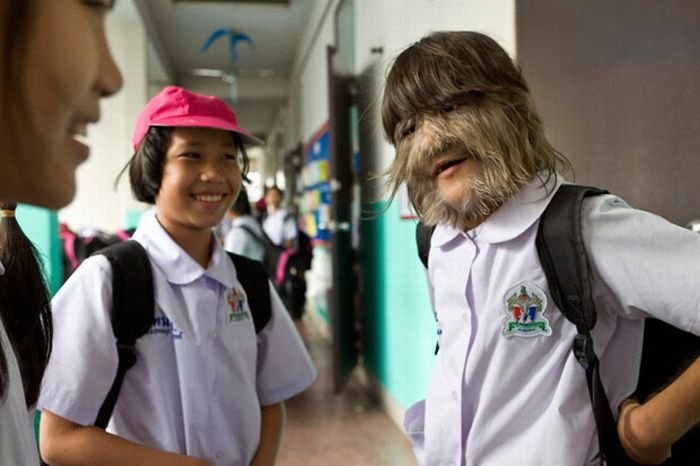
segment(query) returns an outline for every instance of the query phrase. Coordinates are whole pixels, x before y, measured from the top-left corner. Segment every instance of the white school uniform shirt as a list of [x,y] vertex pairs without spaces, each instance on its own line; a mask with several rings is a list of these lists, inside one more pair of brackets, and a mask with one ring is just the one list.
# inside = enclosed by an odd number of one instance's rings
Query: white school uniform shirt
[[[231,252],[262,262],[264,258],[265,250],[264,244],[262,243],[263,233],[262,229],[258,221],[253,217],[249,215],[245,215],[237,218],[232,221],[229,229],[224,238],[224,249]],[[250,229],[253,233],[243,228],[242,227]]]
[[[0,466],[20,465],[24,466],[39,465],[39,456],[34,434],[33,425],[34,410],[27,410],[25,396],[19,366],[4,326],[2,319],[0,319],[0,343],[7,365],[8,381],[4,398],[0,400]],[[0,262],[0,276],[6,272]]]
[[[137,362],[127,373],[107,431],[151,447],[206,459],[216,466],[248,466],[260,442],[260,407],[280,402],[302,391],[312,383],[317,373],[288,314],[274,290],[270,287],[272,313],[270,321],[256,337],[248,302],[233,265],[217,241],[212,240],[214,251],[209,267],[205,270],[183,251],[160,226],[152,211],[141,222],[133,237],[148,251],[153,269],[156,309],[152,328],[136,342]],[[93,423],[111,385],[117,369],[117,356],[111,324],[111,269],[105,257],[98,255],[87,259],[57,294],[52,303],[55,326],[54,350],[44,380],[39,406],[78,424],[89,425]]]
[[[440,348],[432,371],[426,400],[409,408],[404,422],[420,465],[503,466],[552,466],[597,464],[598,440],[584,372],[571,351],[576,329],[561,313],[551,298],[535,246],[539,218],[554,193],[546,194],[537,177],[477,228],[466,233],[440,224],[432,236],[428,274],[436,313]],[[656,215],[633,209],[613,195],[589,197],[582,210],[583,237],[593,276],[593,293],[599,318],[592,334],[601,364],[601,377],[615,415],[621,402],[636,389],[645,316],[651,315],[696,334],[700,334],[699,317],[700,235],[671,224]]]
[[232,220],[227,217],[224,217],[221,222],[214,227],[213,230],[216,236],[223,239],[226,235],[231,227]]
[[281,208],[276,211],[267,215],[267,216],[263,222],[263,229],[273,243],[281,246],[285,240],[294,240],[298,235],[296,223],[293,215],[290,214],[288,210]]

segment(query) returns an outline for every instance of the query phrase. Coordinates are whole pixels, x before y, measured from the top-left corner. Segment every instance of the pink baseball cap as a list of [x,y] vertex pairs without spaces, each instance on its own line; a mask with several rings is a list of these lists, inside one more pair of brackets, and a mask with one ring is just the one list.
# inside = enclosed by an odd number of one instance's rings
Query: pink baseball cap
[[204,127],[231,131],[239,135],[244,144],[255,145],[261,145],[265,143],[238,125],[236,114],[219,98],[192,92],[176,86],[167,86],[148,102],[138,118],[132,139],[135,152],[151,126],[190,127]]

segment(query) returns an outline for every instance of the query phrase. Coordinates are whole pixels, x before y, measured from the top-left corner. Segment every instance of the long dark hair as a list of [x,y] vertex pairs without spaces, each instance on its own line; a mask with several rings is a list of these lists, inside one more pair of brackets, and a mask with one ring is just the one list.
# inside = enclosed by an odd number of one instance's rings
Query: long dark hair
[[22,378],[25,396],[28,408],[36,404],[43,375],[50,356],[53,330],[50,308],[50,298],[39,261],[37,250],[22,231],[14,215],[16,204],[1,203],[2,215],[0,219],[0,260],[6,272],[0,276],[0,316],[10,341],[12,348],[0,348],[0,400],[6,395],[8,383],[8,371],[7,354],[13,350],[17,358]]

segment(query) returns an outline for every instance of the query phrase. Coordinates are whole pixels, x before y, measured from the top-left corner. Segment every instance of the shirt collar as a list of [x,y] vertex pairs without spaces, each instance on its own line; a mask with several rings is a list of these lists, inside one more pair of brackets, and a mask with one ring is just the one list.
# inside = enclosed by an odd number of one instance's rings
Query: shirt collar
[[[558,188],[564,181],[560,175],[552,176],[548,181],[545,174],[540,174],[534,178],[476,228],[465,233],[457,228],[440,223],[435,230],[431,242],[431,246],[441,247],[454,240],[458,237],[468,236],[474,238],[478,237],[480,241],[494,244],[508,241],[520,235],[538,220]],[[543,186],[545,179],[547,183]]]
[[234,286],[236,275],[232,261],[227,256],[221,245],[212,233],[213,250],[212,258],[206,269],[201,266],[178,245],[159,223],[155,215],[155,208],[144,213],[133,238],[141,243],[148,252],[153,263],[161,270],[168,282],[177,285],[185,285],[193,282],[204,275],[220,283],[228,289]]

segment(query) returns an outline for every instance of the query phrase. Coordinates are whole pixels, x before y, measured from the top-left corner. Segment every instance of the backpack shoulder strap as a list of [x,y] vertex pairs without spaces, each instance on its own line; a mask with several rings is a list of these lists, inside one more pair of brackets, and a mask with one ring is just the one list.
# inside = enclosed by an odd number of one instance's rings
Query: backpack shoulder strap
[[548,281],[553,300],[567,319],[576,325],[579,334],[590,330],[595,326],[596,314],[590,288],[590,277],[587,257],[582,238],[581,222],[580,215],[584,197],[603,194],[607,192],[596,188],[574,185],[562,185],[557,191],[544,212],[540,220],[536,244],[541,263]]
[[247,295],[256,333],[259,333],[267,324],[271,317],[271,304],[268,279],[262,263],[237,254],[228,252],[228,254],[233,262],[237,273],[237,277],[244,289]]
[[237,225],[232,228],[238,228],[246,232],[250,236],[258,243],[264,247],[266,246],[265,240],[261,237],[250,227],[246,225]]
[[126,373],[136,363],[135,344],[136,340],[148,331],[153,321],[155,303],[152,271],[149,258],[143,247],[137,241],[129,240],[112,245],[96,253],[104,255],[109,260],[112,270],[112,326],[116,341],[118,356],[118,369],[113,383],[99,411],[95,423],[96,427],[106,428],[114,408]]
[[284,249],[284,247],[276,244],[272,240],[267,233],[263,227],[261,225],[261,228],[262,236],[258,238],[260,238],[265,246],[275,248]]
[[557,191],[540,219],[536,241],[539,258],[547,279],[551,296],[564,316],[577,327],[577,333],[573,346],[573,351],[578,361],[585,370],[588,389],[598,433],[598,438],[601,451],[608,464],[615,465],[632,464],[624,453],[617,432],[617,426],[600,377],[598,360],[590,333],[596,322],[596,311],[591,292],[591,280],[587,257],[582,237],[581,220],[581,210],[584,198],[603,194],[607,192],[597,188],[574,185],[561,185]]
[[431,239],[436,226],[428,226],[419,221],[416,227],[416,241],[418,250],[418,254],[421,261],[426,269],[428,268],[428,263],[430,248]]

